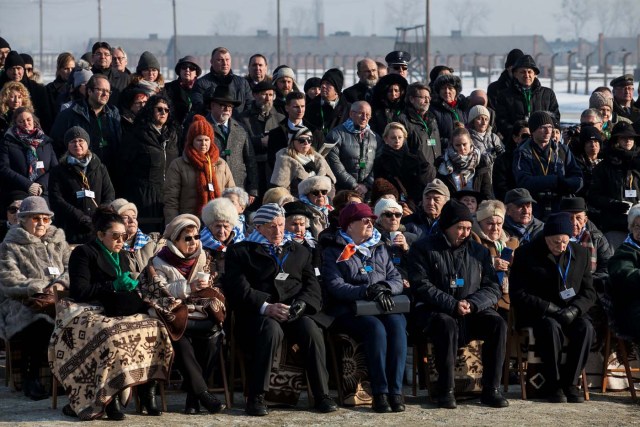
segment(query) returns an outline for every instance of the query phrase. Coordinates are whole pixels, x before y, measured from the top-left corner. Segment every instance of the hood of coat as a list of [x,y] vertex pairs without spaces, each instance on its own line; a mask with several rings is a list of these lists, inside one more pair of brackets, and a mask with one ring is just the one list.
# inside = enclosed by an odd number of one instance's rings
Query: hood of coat
[[55,244],[60,243],[66,240],[65,234],[63,230],[51,225],[45,235],[41,239],[27,232],[22,226],[17,225],[11,228],[10,228],[3,242],[21,245],[29,245],[38,244],[45,242]]

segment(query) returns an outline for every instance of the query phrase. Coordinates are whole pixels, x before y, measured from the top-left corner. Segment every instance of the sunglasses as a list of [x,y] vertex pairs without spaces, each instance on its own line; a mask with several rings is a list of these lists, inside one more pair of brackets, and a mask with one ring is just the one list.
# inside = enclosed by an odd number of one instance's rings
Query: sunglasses
[[361,218],[361,222],[366,225],[372,225],[373,223],[373,222],[372,218],[368,217],[364,217],[366,218]]
[[306,137],[304,138],[296,138],[296,142],[297,141],[302,144],[305,145],[311,144],[311,138],[306,138]]
[[197,71],[197,68],[195,66],[191,65],[184,65],[180,68],[183,70],[192,71]]
[[392,68],[397,71],[403,70],[403,71],[408,69],[408,67],[403,65],[394,65]]
[[19,212],[19,208],[14,206],[11,206],[7,208],[7,212],[11,214],[15,214]]
[[170,110],[169,108],[159,107],[155,107],[155,110],[159,113],[163,114],[167,114],[171,111]]
[[39,223],[37,222],[43,222],[41,223],[47,224],[51,222],[51,218],[48,216],[33,216],[32,218],[31,216],[31,221],[35,224]]
[[384,212],[382,215],[387,218],[401,218],[403,214],[402,213],[392,212]]
[[193,240],[200,240],[201,236],[198,234],[191,236],[186,236],[183,238],[185,242],[191,242]]
[[527,133],[523,133],[520,135],[520,139],[526,139],[531,137],[531,135]]
[[317,190],[310,192],[310,194],[317,197],[322,195],[323,196],[327,195],[328,193],[328,191],[326,190]]
[[107,234],[110,234],[112,239],[112,240],[117,241],[121,240],[124,241],[127,239],[127,233],[125,232],[111,232]]
[[25,72],[30,73],[34,72],[33,71],[33,68],[25,68]]

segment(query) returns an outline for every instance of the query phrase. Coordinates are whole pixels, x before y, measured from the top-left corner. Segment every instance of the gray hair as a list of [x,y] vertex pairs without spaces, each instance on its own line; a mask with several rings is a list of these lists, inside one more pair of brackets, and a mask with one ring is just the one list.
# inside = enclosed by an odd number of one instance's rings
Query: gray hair
[[240,205],[244,208],[248,207],[249,201],[249,196],[247,192],[243,188],[239,187],[230,187],[223,190],[222,197],[233,194],[237,195]]
[[357,111],[361,106],[367,106],[371,111],[371,107],[370,104],[366,101],[355,101],[351,106],[350,111],[353,112]]
[[581,113],[581,120],[584,118],[593,116],[595,117],[602,123],[603,119],[602,115],[598,109],[592,108],[588,108]]
[[310,221],[308,217],[304,215],[291,215],[287,217],[286,216],[286,220],[297,221],[295,220],[304,219],[305,221],[305,228],[310,228]]
[[633,222],[634,224],[635,219],[640,217],[640,204],[635,204],[637,205],[632,206],[628,213],[628,227],[630,233],[632,230]]
[[125,59],[129,59],[128,58],[127,54],[123,47],[119,46],[114,46],[116,47],[112,47],[111,51],[112,55],[114,55],[116,50],[120,50],[122,52]]

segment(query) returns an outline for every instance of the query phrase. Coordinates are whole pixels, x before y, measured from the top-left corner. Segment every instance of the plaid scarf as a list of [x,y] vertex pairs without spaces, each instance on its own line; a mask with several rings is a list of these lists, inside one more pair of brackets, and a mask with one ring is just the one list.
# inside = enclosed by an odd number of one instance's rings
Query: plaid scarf
[[289,231],[285,231],[285,235],[289,240],[294,241],[301,244],[307,243],[310,248],[315,248],[317,241],[312,235],[309,230],[305,230],[305,234],[302,236]]
[[[227,246],[215,238],[212,234],[208,227],[203,227],[200,233],[201,237],[201,242],[203,247],[216,251],[226,252]],[[230,240],[231,244],[238,243],[246,239],[238,226],[236,226],[231,230]]]
[[348,234],[341,230],[338,231],[339,235],[347,242],[347,244],[336,261],[336,263],[346,261],[352,257],[357,251],[366,259],[371,258],[372,254],[370,248],[374,246],[380,242],[381,236],[378,230],[374,228],[372,237],[358,245],[355,244],[353,240]]
[[40,144],[44,141],[45,135],[41,129],[36,128],[29,132],[18,126],[13,126],[13,132],[17,139],[25,146],[27,150],[26,152],[27,162],[29,166],[29,181],[34,182],[40,175],[44,174],[44,169],[36,169],[37,163],[39,160],[36,151]]
[[133,242],[133,246],[131,246],[126,242],[124,242],[123,249],[130,252],[134,252],[139,250],[145,246],[151,240],[150,236],[144,234],[139,228],[136,232]]
[[453,148],[451,144],[445,151],[443,161],[439,168],[439,172],[443,175],[453,175],[459,177],[460,183],[460,190],[464,189],[469,181],[473,178],[475,171],[480,159],[480,152],[477,148],[473,146],[471,152],[465,156],[459,155]]
[[590,263],[591,273],[595,273],[597,266],[597,252],[592,240],[590,232],[584,227],[581,233],[577,237],[573,237],[569,240],[579,243],[583,247],[587,249],[589,253],[589,257]]

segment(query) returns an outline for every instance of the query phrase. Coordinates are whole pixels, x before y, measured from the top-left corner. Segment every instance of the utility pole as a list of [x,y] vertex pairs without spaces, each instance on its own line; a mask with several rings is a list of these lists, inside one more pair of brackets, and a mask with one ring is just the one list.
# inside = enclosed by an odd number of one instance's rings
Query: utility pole
[[173,51],[174,59],[173,63],[177,63],[178,59],[178,50],[177,29],[176,7],[176,0],[172,0],[173,10],[173,24],[174,40]]
[[277,0],[277,62],[279,66],[281,63],[281,37],[280,32],[281,34],[280,28],[281,24],[280,17],[280,0]]
[[98,0],[98,41],[102,41],[102,0]]
[[430,69],[429,59],[430,55],[430,0],[426,0],[426,15],[425,13],[426,20],[425,25],[426,23],[425,34],[425,80],[429,73]]
[[43,0],[39,0],[39,15],[40,43],[39,48],[40,46],[39,55],[39,67],[41,71],[41,73],[44,68],[43,59]]

